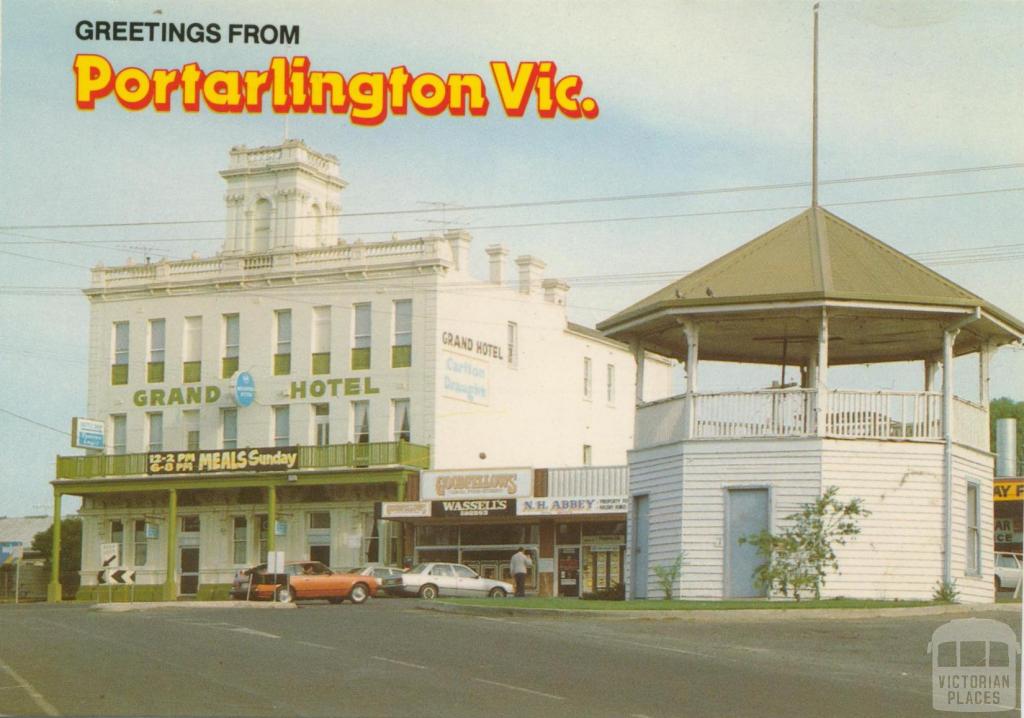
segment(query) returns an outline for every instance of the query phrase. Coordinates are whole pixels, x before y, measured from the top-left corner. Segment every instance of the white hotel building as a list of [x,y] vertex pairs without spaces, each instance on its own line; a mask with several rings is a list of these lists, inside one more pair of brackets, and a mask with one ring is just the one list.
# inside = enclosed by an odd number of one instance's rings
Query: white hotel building
[[[413,560],[415,536],[395,522],[379,520],[381,501],[419,500],[420,469],[477,472],[498,469],[623,464],[634,439],[635,359],[625,346],[566,320],[566,282],[543,278],[544,263],[531,256],[516,257],[513,277],[505,248],[489,246],[490,277],[482,281],[469,274],[470,235],[463,231],[377,243],[343,242],[336,231],[341,181],[337,159],[292,140],[276,147],[232,148],[226,171],[227,230],[223,250],[214,257],[95,268],[87,293],[91,306],[87,417],[106,422],[106,451],[59,459],[54,487],[56,517],[64,494],[83,497],[82,599],[96,595],[105,544],[118,544],[117,565],[135,572],[134,599],[222,596],[237,569],[262,561],[268,549],[284,550],[288,559],[314,558],[338,568],[375,560],[391,563]],[[651,356],[646,361],[644,397],[667,396],[670,389],[670,362]],[[551,557],[550,532],[535,521],[518,538]],[[241,467],[236,452],[253,448],[263,462]],[[572,490],[589,495],[585,469]],[[49,598],[59,600],[56,560]],[[251,379],[255,398],[248,403],[245,381]],[[528,486],[517,496],[544,496]]]

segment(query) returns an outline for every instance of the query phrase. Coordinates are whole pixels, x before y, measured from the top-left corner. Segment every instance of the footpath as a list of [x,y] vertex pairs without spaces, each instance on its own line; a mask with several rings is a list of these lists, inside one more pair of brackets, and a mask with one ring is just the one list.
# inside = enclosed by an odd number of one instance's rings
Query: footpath
[[550,618],[561,619],[596,618],[606,620],[655,620],[745,622],[817,620],[856,620],[876,618],[899,618],[913,616],[957,616],[968,617],[972,614],[990,612],[1021,613],[1021,603],[956,604],[899,608],[820,608],[798,609],[768,608],[746,609],[611,610],[589,609],[522,608],[511,605],[516,599],[495,600],[496,605],[488,606],[451,603],[443,600],[418,602],[418,609],[445,613],[493,617],[500,616],[527,618]]

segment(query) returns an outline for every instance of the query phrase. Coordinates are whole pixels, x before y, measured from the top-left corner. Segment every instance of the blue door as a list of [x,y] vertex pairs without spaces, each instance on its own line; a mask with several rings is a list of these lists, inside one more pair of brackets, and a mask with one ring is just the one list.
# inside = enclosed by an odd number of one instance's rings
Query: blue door
[[754,581],[754,572],[763,561],[754,546],[748,543],[740,544],[740,539],[770,528],[770,506],[768,489],[734,489],[727,492],[727,514],[726,597],[754,597],[766,595],[766,590],[757,586]]
[[635,599],[647,599],[648,557],[648,495],[633,496],[633,525],[632,542],[633,560],[631,570],[631,597]]

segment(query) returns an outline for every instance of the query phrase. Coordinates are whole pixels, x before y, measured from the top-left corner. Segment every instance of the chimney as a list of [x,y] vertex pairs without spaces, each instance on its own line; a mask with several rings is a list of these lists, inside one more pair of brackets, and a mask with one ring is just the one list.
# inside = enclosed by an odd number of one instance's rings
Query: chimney
[[485,250],[489,258],[490,278],[490,282],[497,285],[503,285],[505,282],[505,258],[509,253],[508,249],[500,244],[489,245]]
[[468,271],[469,267],[469,246],[472,240],[471,234],[465,230],[448,230],[444,232],[444,238],[449,242],[456,269],[460,271]]
[[516,258],[515,262],[519,268],[519,293],[530,294],[541,289],[542,271],[546,265],[543,261],[530,255],[523,255]]
[[569,286],[564,280],[551,278],[553,279],[544,279],[542,283],[545,300],[557,305],[564,306]]

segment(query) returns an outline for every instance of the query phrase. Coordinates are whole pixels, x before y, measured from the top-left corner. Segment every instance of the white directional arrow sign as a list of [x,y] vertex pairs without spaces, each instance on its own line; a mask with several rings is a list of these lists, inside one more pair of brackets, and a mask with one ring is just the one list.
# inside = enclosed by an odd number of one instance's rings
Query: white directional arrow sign
[[105,571],[103,582],[116,585],[125,585],[134,583],[135,571],[131,570],[118,568]]

